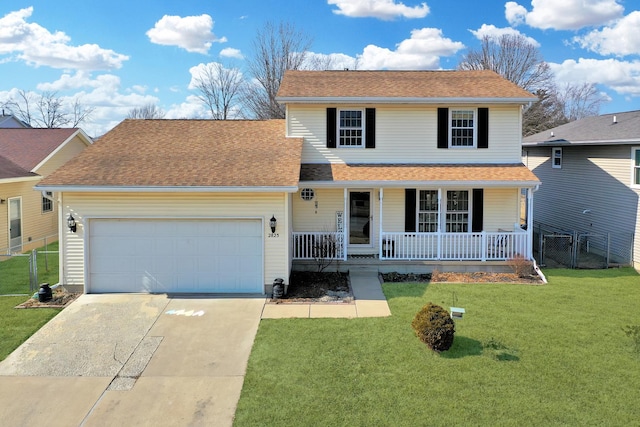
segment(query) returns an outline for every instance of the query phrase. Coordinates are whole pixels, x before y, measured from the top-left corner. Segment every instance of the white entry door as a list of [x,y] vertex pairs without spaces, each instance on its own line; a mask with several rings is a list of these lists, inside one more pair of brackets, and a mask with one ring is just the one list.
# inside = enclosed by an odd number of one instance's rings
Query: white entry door
[[174,293],[263,293],[263,241],[262,222],[258,220],[185,220],[98,219],[90,221],[87,292],[94,293],[117,292]]
[[22,216],[21,198],[11,198],[9,201],[9,244],[11,252],[21,252],[22,248]]

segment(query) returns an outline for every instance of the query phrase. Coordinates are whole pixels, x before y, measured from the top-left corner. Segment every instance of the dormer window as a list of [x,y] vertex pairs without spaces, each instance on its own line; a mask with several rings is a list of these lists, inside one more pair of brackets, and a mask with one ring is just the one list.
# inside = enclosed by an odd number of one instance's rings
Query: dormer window
[[339,110],[339,147],[363,147],[363,110]]

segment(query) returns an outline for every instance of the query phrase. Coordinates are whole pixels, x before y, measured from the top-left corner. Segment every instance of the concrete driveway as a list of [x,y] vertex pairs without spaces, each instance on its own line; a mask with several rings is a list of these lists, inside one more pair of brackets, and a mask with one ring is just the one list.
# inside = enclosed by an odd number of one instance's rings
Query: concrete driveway
[[78,426],[128,425],[145,426],[183,425],[188,426],[210,425],[231,426],[242,386],[249,356],[265,301],[264,297],[207,297],[115,294],[111,295],[83,295],[49,322],[0,364],[0,419],[4,425],[21,426],[43,425]]

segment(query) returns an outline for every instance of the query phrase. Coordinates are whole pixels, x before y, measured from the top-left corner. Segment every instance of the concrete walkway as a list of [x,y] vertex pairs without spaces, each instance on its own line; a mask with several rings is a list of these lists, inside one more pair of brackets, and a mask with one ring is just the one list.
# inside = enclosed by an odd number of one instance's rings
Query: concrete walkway
[[354,303],[282,303],[278,304],[266,303],[262,313],[262,319],[297,318],[347,318],[370,317],[386,317],[391,315],[387,301],[383,293],[377,271],[371,270],[350,271],[349,276],[354,297]]

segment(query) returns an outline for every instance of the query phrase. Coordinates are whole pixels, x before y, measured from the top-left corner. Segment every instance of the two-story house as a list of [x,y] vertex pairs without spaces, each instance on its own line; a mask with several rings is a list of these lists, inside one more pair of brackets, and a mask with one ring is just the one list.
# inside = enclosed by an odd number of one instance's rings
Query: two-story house
[[39,188],[56,191],[62,219],[70,222],[61,244],[61,283],[83,287],[86,292],[265,292],[277,277],[287,281],[293,265],[321,257],[349,260],[365,258],[382,270],[404,262],[404,268],[479,269],[504,266],[513,257],[531,258],[531,230],[521,227],[521,218],[532,218],[531,200],[539,179],[521,163],[521,120],[523,107],[536,98],[491,71],[288,71],[282,82],[277,100],[286,105],[286,120],[261,121],[157,120],[125,120],[75,160],[40,184]]

